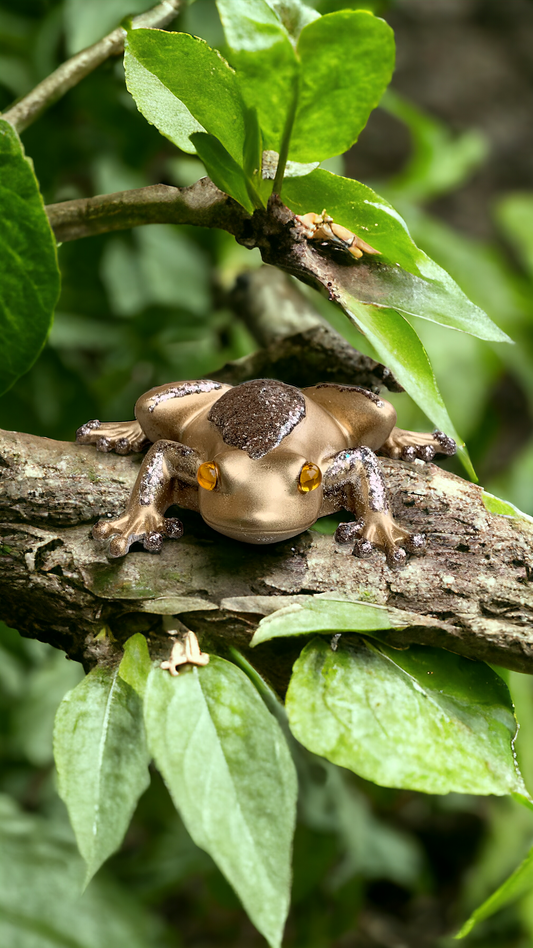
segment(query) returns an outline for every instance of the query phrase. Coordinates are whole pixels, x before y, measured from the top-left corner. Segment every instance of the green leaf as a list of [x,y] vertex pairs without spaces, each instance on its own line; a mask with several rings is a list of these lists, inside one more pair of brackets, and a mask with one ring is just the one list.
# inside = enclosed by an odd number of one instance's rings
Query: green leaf
[[438,429],[443,430],[457,442],[459,456],[469,475],[473,480],[477,479],[467,451],[449,416],[439,391],[428,356],[417,334],[406,318],[395,312],[362,305],[341,291],[339,302],[347,314],[370,341],[376,353],[378,359],[390,369],[400,383]]
[[493,323],[483,311],[469,300],[448,274],[417,247],[410,236],[407,226],[396,210],[383,198],[361,183],[319,169],[306,176],[287,180],[283,184],[283,200],[296,213],[319,212],[324,208],[336,221],[361,237],[382,254],[379,258],[366,255],[362,260],[343,266],[340,282],[349,296],[360,302],[393,309],[492,341],[510,342],[509,337]]
[[533,889],[533,848],[520,865],[490,897],[475,910],[461,928],[455,937],[458,939],[466,937],[472,930],[477,923],[489,917],[510,903],[516,900]]
[[252,647],[275,638],[307,634],[319,632],[326,634],[349,631],[368,632],[381,630],[406,628],[416,621],[420,624],[420,616],[392,608],[362,602],[316,598],[304,606],[297,604],[285,606],[262,619],[250,643]]
[[321,17],[308,25],[302,30],[298,40],[297,53],[301,61],[300,98],[289,151],[290,159],[302,162],[321,160],[346,152],[353,144],[366,124],[371,111],[377,106],[391,78],[394,65],[394,37],[391,29],[385,21],[366,11],[341,10]]
[[216,137],[204,133],[193,133],[191,138],[196,150],[213,182],[218,187],[237,201],[251,213],[255,209],[250,197],[246,179],[242,169],[226,150]]
[[60,287],[55,241],[44,208],[37,181],[16,132],[8,122],[0,118],[0,217],[2,224],[0,239],[0,269],[2,276],[0,287],[0,394],[7,390],[19,377],[29,370],[41,351],[49,331]]
[[343,636],[334,652],[324,640],[315,639],[305,648],[295,665],[287,696],[287,709],[292,733],[306,748],[380,785],[442,794],[452,792],[502,795],[515,792],[528,795],[515,763],[512,744],[517,728],[510,696],[504,681],[484,663],[474,662],[443,650],[417,646],[402,651],[360,639],[346,640]]
[[[245,135],[244,120],[245,108],[236,76],[224,58],[201,39],[185,33],[174,33],[157,30],[136,29],[129,32],[127,42],[128,54],[134,57],[140,65],[158,79],[169,92],[187,108],[194,118],[206,132],[216,137],[235,161],[242,166]],[[129,62],[128,88],[145,116],[168,137],[172,137],[171,101],[166,95],[162,107],[154,94],[155,108],[151,104],[150,89],[144,76],[133,67]],[[184,139],[183,111],[178,104],[176,113],[178,132],[177,144]]]
[[482,489],[482,500],[485,507],[490,513],[510,517],[525,519],[533,522],[533,518],[508,501],[503,500],[488,492]]
[[145,701],[146,724],[150,748],[188,831],[197,845],[208,852],[235,890],[252,921],[273,948],[279,947],[289,903],[291,846],[295,820],[296,782],[294,767],[287,745],[277,721],[269,712],[246,675],[228,661],[212,656],[209,664],[201,668],[187,668],[176,679],[159,669],[153,669],[149,678]]
[[124,654],[118,670],[120,678],[130,686],[142,699],[144,695],[148,676],[152,666],[147,642],[145,636],[140,633],[136,633],[127,640],[124,647]]
[[290,104],[294,77],[299,67],[295,52],[287,31],[276,14],[265,0],[216,0],[229,49],[229,60],[236,70],[243,97],[248,106],[256,108],[264,139],[264,148],[279,150],[286,114]]
[[107,858],[120,846],[139,798],[149,784],[148,759],[142,713],[142,702],[136,691],[121,676],[118,669],[97,668],[90,672],[79,685],[65,696],[57,712],[54,735],[54,753],[58,776],[58,791],[66,804],[80,851],[87,865],[86,884]]
[[167,138],[183,151],[194,155],[195,149],[190,140],[191,133],[206,131],[203,127],[191,114],[187,107],[151,72],[142,65],[131,52],[130,47],[126,46],[124,57],[125,79],[127,89],[135,100],[138,109],[148,122],[153,125]]

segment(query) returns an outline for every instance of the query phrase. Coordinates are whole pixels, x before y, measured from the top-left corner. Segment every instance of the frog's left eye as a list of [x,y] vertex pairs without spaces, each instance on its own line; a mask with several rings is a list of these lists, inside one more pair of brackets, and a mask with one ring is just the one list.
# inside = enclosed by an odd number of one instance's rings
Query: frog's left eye
[[217,464],[214,462],[203,462],[197,470],[197,481],[200,486],[205,489],[211,491],[216,488],[219,477],[219,470]]
[[298,488],[301,492],[306,493],[316,489],[321,484],[322,476],[321,472],[318,466],[311,462],[306,462],[302,468],[299,477]]

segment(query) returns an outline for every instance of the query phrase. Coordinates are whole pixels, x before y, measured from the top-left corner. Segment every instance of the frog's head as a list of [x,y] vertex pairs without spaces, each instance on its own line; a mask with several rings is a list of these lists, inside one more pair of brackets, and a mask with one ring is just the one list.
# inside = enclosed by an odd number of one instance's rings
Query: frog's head
[[273,543],[295,536],[310,527],[318,518],[322,500],[321,473],[319,467],[297,453],[282,451],[278,448],[257,459],[251,459],[245,451],[233,449],[222,451],[211,461],[203,463],[198,469],[197,478],[199,486],[199,506],[202,517],[212,528],[229,537],[253,544]]

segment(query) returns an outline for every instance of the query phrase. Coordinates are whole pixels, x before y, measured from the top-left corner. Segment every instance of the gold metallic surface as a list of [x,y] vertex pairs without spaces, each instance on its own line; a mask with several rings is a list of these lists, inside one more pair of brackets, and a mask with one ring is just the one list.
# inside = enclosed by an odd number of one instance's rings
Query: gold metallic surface
[[345,508],[356,516],[357,524],[338,530],[338,542],[351,542],[357,555],[367,555],[375,546],[385,551],[390,563],[400,563],[409,551],[423,545],[393,520],[376,451],[403,458],[429,460],[434,453],[453,453],[454,443],[440,431],[432,435],[401,431],[395,427],[396,415],[393,406],[373,393],[354,386],[324,383],[302,390],[265,378],[234,387],[205,380],[173,383],[153,389],[138,400],[135,411],[138,423],[88,423],[80,429],[80,442],[95,444],[98,450],[137,451],[142,437],[154,442],[145,456],[125,514],[115,520],[100,521],[93,529],[94,538],[109,540],[110,556],[123,556],[134,542],[141,542],[149,552],[159,552],[165,538],[180,538],[183,527],[178,519],[165,517],[166,510],[174,504],[199,511],[206,523],[221,534],[252,544],[268,544],[291,538],[312,526],[318,518]]

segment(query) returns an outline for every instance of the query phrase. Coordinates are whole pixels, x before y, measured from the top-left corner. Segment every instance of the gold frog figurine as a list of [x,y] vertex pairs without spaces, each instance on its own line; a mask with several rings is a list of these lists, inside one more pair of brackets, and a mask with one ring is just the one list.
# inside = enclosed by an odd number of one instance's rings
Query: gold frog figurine
[[408,552],[420,551],[426,542],[422,534],[414,535],[393,520],[383,476],[375,451],[392,458],[431,460],[435,454],[454,455],[456,443],[442,432],[418,433],[395,428],[396,412],[392,405],[373,393],[359,387],[325,382],[302,390],[279,381],[260,379],[233,386],[206,379],[171,383],[150,390],[135,403],[135,422],[103,423],[91,420],[77,431],[77,442],[96,445],[98,451],[137,452],[150,442],[124,515],[112,520],[102,520],[93,527],[93,538],[109,541],[109,556],[124,556],[137,540],[150,552],[160,552],[164,538],[180,538],[184,529],[179,519],[164,516],[173,503],[199,512],[208,525],[221,534],[252,544],[268,544],[291,538],[312,526],[317,519],[346,508],[357,520],[340,524],[334,536],[339,543],[350,544],[355,555],[368,556],[375,547],[385,552],[390,565],[402,564]]

